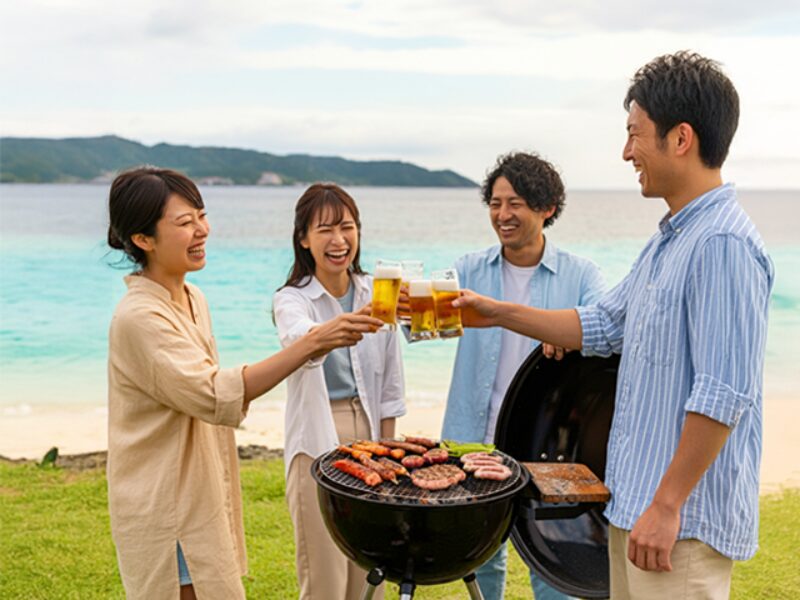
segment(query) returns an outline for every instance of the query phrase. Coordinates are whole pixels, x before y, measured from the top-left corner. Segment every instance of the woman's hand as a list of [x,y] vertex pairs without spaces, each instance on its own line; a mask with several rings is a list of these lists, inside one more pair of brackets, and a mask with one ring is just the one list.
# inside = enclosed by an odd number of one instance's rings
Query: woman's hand
[[497,325],[497,318],[500,308],[500,303],[492,298],[480,295],[470,290],[461,290],[459,298],[453,301],[453,308],[461,308],[461,318],[463,326],[476,328],[489,327]]
[[316,358],[325,354],[336,348],[354,345],[363,338],[363,334],[376,332],[384,324],[380,320],[369,316],[372,308],[368,305],[357,311],[350,313],[344,313],[310,330],[307,334],[314,344],[316,349],[311,358]]

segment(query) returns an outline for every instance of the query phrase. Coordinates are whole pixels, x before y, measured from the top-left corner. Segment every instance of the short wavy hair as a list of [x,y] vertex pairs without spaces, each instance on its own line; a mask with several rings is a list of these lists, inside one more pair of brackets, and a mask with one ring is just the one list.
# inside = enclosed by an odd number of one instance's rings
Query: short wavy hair
[[672,128],[684,122],[691,126],[699,138],[699,151],[701,160],[708,168],[720,168],[726,159],[731,142],[738,126],[739,112],[739,97],[734,85],[722,71],[718,62],[689,51],[681,51],[676,53],[657,57],[639,69],[634,76],[624,101],[624,106],[627,111],[633,101],[643,109],[655,124],[659,136],[663,139]]
[[555,167],[535,153],[513,152],[499,157],[494,168],[486,177],[481,187],[482,200],[484,204],[488,206],[492,197],[493,187],[498,177],[505,177],[519,196],[524,199],[529,207],[535,211],[545,211],[555,206],[555,212],[543,222],[543,227],[549,227],[560,215],[565,205],[565,189],[561,178]]

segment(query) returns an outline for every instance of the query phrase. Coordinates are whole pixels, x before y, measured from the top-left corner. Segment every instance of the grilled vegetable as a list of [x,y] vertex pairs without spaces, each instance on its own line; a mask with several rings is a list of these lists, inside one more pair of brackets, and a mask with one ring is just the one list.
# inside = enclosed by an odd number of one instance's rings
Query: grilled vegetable
[[456,457],[460,457],[466,454],[476,452],[483,452],[490,453],[495,450],[495,445],[491,444],[486,444],[474,442],[459,442],[452,440],[444,440],[440,443],[442,447],[447,449],[450,455]]

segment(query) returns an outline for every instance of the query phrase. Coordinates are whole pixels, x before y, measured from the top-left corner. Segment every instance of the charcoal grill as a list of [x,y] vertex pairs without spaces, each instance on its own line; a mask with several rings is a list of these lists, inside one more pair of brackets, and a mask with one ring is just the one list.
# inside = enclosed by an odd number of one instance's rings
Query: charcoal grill
[[[317,483],[318,497],[324,521],[335,542],[345,555],[369,572],[363,598],[370,598],[374,589],[384,578],[399,584],[402,599],[411,599],[416,585],[432,585],[463,579],[473,600],[482,599],[473,571],[492,557],[508,536],[517,511],[520,493],[529,483],[529,474],[510,456],[500,453],[513,475],[504,481],[478,480],[471,476],[447,490],[431,491],[418,488],[407,477],[400,477],[397,485],[388,482],[372,487],[332,467],[332,463],[345,456],[336,449],[317,458],[312,465],[312,475]],[[458,460],[451,458],[448,463],[458,464]]]

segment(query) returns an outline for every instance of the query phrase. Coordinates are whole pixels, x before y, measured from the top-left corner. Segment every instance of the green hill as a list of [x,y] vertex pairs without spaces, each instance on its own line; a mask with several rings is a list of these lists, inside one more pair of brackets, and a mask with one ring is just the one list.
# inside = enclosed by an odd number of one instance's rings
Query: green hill
[[401,161],[354,161],[341,158],[304,155],[279,156],[251,150],[217,147],[196,147],[166,144],[147,146],[115,136],[57,139],[0,137],[0,182],[26,182],[35,183],[109,181],[118,171],[144,164],[172,168],[184,172],[201,183],[254,184],[286,184],[331,181],[344,185],[467,187],[476,186],[474,182],[450,170],[432,171]]

